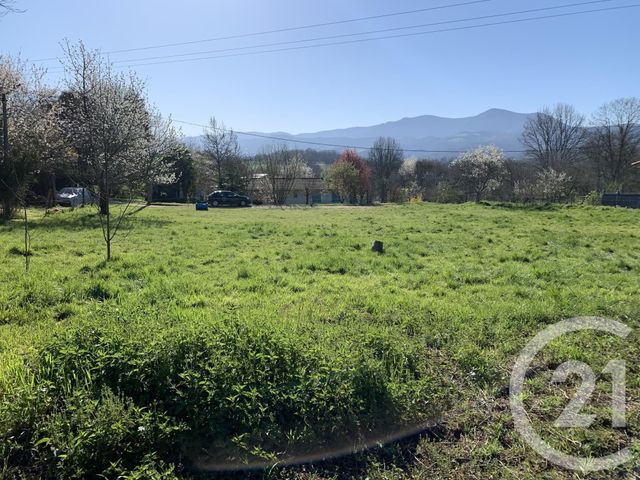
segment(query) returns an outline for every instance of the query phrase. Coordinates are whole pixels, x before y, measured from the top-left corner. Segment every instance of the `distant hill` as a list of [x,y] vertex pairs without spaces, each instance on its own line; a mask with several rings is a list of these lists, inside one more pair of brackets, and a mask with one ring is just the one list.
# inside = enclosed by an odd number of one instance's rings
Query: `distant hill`
[[[467,150],[483,144],[494,144],[506,150],[517,150],[522,149],[519,138],[525,123],[532,114],[525,114],[499,109],[491,109],[476,116],[460,118],[449,118],[430,115],[402,119],[365,127],[355,127],[292,135],[285,132],[264,133],[260,132],[249,132],[260,135],[273,136],[291,140],[367,147],[372,145],[376,138],[383,136],[395,137],[405,149],[420,150]],[[249,154],[255,154],[277,141],[243,135],[238,136],[243,152]],[[320,150],[332,148],[300,143],[290,143],[292,147],[304,149],[311,148]],[[202,137],[190,137],[186,140],[193,145],[201,145]],[[431,157],[442,157],[446,154],[432,153]],[[430,154],[416,154],[416,156],[426,156]]]

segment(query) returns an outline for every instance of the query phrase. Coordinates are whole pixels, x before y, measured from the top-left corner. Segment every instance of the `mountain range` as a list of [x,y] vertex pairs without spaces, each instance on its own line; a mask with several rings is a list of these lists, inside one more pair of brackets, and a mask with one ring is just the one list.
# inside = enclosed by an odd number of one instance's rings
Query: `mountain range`
[[[462,151],[474,148],[479,145],[493,144],[505,150],[518,150],[523,149],[519,139],[526,121],[534,114],[518,113],[501,109],[490,109],[476,116],[457,118],[450,118],[427,115],[402,119],[365,127],[355,127],[322,131],[313,133],[291,134],[284,132],[246,132],[257,136],[239,134],[238,139],[243,153],[251,155],[257,153],[274,144],[284,142],[262,137],[275,137],[290,140],[289,144],[292,148],[326,150],[334,149],[340,151],[341,147],[320,146],[313,143],[370,147],[379,136],[394,137],[405,150],[430,150],[434,153],[422,152],[406,152],[407,156],[430,157],[438,158],[457,155],[443,151]],[[202,137],[188,137],[186,142],[198,146],[202,146]]]

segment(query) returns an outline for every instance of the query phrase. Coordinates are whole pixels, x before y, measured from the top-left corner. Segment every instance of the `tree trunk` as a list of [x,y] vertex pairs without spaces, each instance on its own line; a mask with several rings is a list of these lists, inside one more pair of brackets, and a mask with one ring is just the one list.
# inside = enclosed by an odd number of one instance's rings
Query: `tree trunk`
[[109,215],[109,202],[107,196],[101,192],[99,201],[100,205],[100,214],[103,215]]
[[[2,115],[2,161],[6,169],[8,175],[9,172],[10,160],[8,124],[7,95],[3,92],[0,96]],[[7,197],[3,199],[3,220],[7,221],[11,219],[13,211],[13,191],[7,191],[6,193]]]
[[153,200],[153,196],[154,184],[151,182],[149,182],[147,186],[147,190],[146,197],[147,195],[146,201],[147,205],[150,205],[151,204]]
[[56,185],[56,175],[52,172],[49,176],[49,185],[46,202],[46,208],[51,208],[55,205]]
[[110,214],[108,206],[108,201],[107,203],[106,226],[106,236],[105,234],[106,248],[107,252],[106,253],[106,259],[107,261],[111,259],[111,242],[112,238],[111,231],[111,225],[110,220],[111,222]]
[[99,193],[99,200],[100,214],[109,216],[109,196],[107,176],[105,172],[102,180]]
[[26,202],[23,203],[24,215],[23,221],[24,225],[24,252],[25,266],[25,272],[28,273],[29,271],[29,265],[31,252],[30,249],[30,239],[28,219],[28,215],[27,211]]

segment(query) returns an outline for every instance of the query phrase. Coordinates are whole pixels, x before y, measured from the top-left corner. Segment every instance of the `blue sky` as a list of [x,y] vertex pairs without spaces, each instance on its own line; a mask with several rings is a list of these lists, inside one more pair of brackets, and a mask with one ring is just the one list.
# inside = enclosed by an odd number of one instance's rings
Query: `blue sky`
[[[560,101],[574,104],[582,113],[589,114],[604,102],[622,96],[640,96],[640,65],[637,47],[640,43],[640,8],[569,17],[345,45],[197,61],[136,67],[136,71],[147,82],[150,98],[165,113],[181,120],[203,123],[212,115],[237,130],[304,132],[377,123],[426,114],[457,117],[473,115],[494,107],[526,112]],[[0,52],[35,59],[59,56],[61,39],[82,40],[90,47],[106,51],[232,35],[458,3],[465,0],[412,1],[352,0],[293,1],[285,0],[182,1],[114,0],[103,2],[80,0],[17,0],[26,12],[0,18]],[[113,61],[238,47],[413,25],[574,3],[581,0],[494,0],[473,5],[319,28],[185,46],[109,55]],[[638,0],[613,0],[606,3],[570,8],[547,14],[634,4]],[[51,62],[50,81],[60,81],[55,62]],[[200,134],[200,128],[182,127],[186,134]]]

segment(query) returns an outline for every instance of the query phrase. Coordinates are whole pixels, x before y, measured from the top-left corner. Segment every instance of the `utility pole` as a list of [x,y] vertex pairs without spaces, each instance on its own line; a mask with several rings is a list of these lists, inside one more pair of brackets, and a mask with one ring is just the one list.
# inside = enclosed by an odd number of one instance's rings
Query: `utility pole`
[[[2,110],[2,138],[3,136],[2,145],[2,158],[0,164],[0,172],[3,176],[9,173],[9,152],[8,129],[7,95],[5,92],[0,93],[0,98]],[[10,196],[2,198],[2,219],[6,220],[9,218],[10,204],[11,206]]]
[[8,126],[7,98],[7,95],[4,91],[1,95],[2,110],[3,140],[2,150],[3,154],[3,162],[8,164],[9,156],[9,149]]

